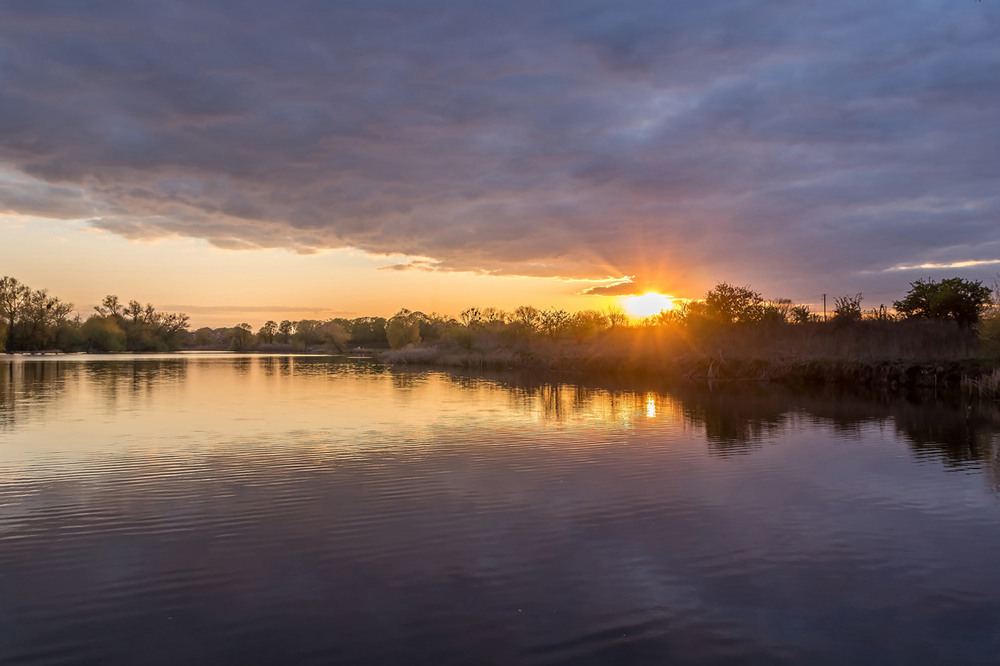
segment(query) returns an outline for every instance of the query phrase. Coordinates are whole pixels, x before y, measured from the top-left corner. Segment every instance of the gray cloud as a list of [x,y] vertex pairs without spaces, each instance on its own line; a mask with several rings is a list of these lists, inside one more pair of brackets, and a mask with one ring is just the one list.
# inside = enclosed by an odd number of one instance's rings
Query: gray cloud
[[[130,238],[198,237],[224,248],[283,247],[302,254],[336,246],[431,259],[390,267],[590,278],[625,274],[669,292],[672,285],[729,280],[801,299],[823,291],[902,288],[909,275],[884,269],[997,258],[1000,95],[994,76],[1000,64],[1000,8],[993,3],[907,2],[798,4],[789,0],[736,0],[728,3],[588,2],[271,2],[262,0],[63,3],[36,0],[4,3],[0,23],[0,209],[30,214],[95,218],[94,225]],[[963,267],[961,274],[984,278],[995,265]]]

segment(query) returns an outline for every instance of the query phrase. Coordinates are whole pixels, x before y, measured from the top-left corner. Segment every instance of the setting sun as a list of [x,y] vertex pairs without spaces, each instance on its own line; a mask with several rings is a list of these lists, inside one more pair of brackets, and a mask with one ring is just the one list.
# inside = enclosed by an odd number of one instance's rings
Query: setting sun
[[639,296],[631,296],[623,299],[622,306],[630,317],[635,319],[639,319],[656,315],[665,310],[669,310],[673,308],[673,302],[671,298],[665,295],[653,292],[649,292]]

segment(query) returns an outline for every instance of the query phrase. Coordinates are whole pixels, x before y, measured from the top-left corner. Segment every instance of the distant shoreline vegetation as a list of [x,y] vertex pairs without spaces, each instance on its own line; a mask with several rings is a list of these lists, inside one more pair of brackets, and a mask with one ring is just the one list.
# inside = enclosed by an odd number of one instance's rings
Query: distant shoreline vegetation
[[786,299],[767,300],[751,288],[719,283],[704,298],[638,321],[631,321],[620,307],[572,313],[561,309],[523,306],[509,312],[490,307],[465,309],[457,318],[402,309],[391,317],[266,322],[256,331],[246,322],[230,327],[189,329],[187,314],[158,312],[153,306],[108,295],[89,317],[72,316],[73,306],[9,277],[0,278],[0,352],[162,352],[189,349],[286,352],[313,351],[344,353],[359,349],[374,351],[386,363],[431,364],[469,367],[516,367],[692,377],[779,378],[828,372],[828,367],[883,367],[882,374],[893,378],[903,365],[966,362],[964,368],[994,367],[1000,356],[1000,294],[979,282],[956,278],[916,281],[893,307],[862,308],[862,293],[835,298],[833,312],[826,318]]

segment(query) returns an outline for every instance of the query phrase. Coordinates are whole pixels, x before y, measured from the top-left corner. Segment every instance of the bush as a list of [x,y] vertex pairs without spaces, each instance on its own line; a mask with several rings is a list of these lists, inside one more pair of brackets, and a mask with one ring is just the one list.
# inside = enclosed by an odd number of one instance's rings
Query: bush
[[120,352],[126,350],[126,333],[118,324],[117,320],[111,316],[92,315],[82,326],[81,333],[88,350],[111,352]]
[[861,304],[863,299],[861,292],[852,297],[848,295],[839,298],[835,298],[835,306],[833,316],[833,320],[835,324],[845,324],[860,321],[862,318]]
[[964,280],[958,277],[941,280],[940,282],[919,280],[911,283],[909,292],[903,299],[892,303],[901,316],[908,318],[951,319],[966,327],[975,324],[991,301],[991,290],[979,281]]
[[737,323],[757,323],[763,319],[765,311],[764,300],[760,293],[754,291],[748,287],[739,287],[723,282],[707,293],[704,303],[706,316],[720,323],[726,324]]

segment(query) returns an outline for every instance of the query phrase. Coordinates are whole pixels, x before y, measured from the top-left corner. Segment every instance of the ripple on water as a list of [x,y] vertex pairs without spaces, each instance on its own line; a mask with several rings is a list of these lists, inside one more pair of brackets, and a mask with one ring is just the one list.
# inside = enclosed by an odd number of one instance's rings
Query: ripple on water
[[739,420],[746,404],[698,395],[693,398],[555,385],[519,386],[426,373],[405,377],[308,360],[251,358],[233,362],[215,359],[139,369],[120,364],[90,371],[84,361],[65,368],[62,381],[32,395],[5,425],[0,465],[0,663],[303,663],[468,663],[470,658],[501,663],[768,663],[991,663],[1000,648],[1000,575],[994,561],[1000,542],[997,499],[986,479],[986,459],[948,466],[952,449],[930,457],[890,426],[884,405],[855,407],[860,421],[847,429],[826,417],[811,417],[792,399],[786,412]]

